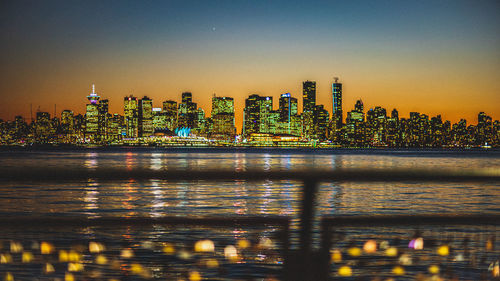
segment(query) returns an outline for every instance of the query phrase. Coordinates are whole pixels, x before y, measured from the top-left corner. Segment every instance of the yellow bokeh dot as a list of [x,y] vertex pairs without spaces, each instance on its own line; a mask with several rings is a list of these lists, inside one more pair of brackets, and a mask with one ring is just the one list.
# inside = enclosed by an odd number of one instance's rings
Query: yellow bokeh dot
[[377,250],[377,242],[374,240],[367,240],[363,246],[363,251],[370,254],[373,253],[375,253]]
[[71,262],[80,262],[82,260],[83,256],[82,254],[73,250],[71,250],[68,255],[68,261]]
[[206,239],[208,240],[201,240],[196,242],[194,248],[195,252],[213,252],[215,248],[214,245],[214,243],[210,240]]
[[359,256],[362,254],[362,250],[360,248],[354,247],[352,247],[347,250],[347,251],[349,255],[354,257]]
[[340,251],[338,250],[333,250],[331,254],[331,262],[336,263],[338,263],[342,261],[342,255]]
[[83,269],[84,267],[82,263],[68,263],[68,271],[72,272],[76,272],[83,271]]
[[260,239],[258,246],[261,248],[268,249],[273,248],[274,244],[274,243],[270,238],[264,237]]
[[13,253],[19,253],[23,251],[23,247],[21,243],[12,241],[10,244],[10,252]]
[[195,271],[191,271],[189,274],[189,280],[192,281],[200,281],[202,280],[201,275],[199,272]]
[[52,264],[48,263],[46,263],[44,268],[44,272],[47,273],[53,273],[55,270]]
[[219,264],[217,260],[215,259],[208,259],[206,262],[206,266],[209,268],[215,268],[219,266]]
[[51,254],[54,248],[53,245],[47,242],[42,242],[40,246],[41,255],[42,254]]
[[6,253],[4,254],[0,254],[0,263],[4,264],[9,263],[13,262],[12,261],[12,256],[10,254]]
[[404,275],[405,273],[405,271],[403,267],[399,266],[395,266],[392,270],[392,273],[396,275]]
[[89,245],[89,251],[92,253],[99,253],[105,250],[105,248],[103,244],[96,242],[90,242]]
[[107,260],[106,256],[102,255],[98,255],[95,260],[96,263],[100,265],[103,265],[108,263],[108,258]]
[[63,280],[68,281],[74,281],[75,279],[74,275],[71,273],[66,273],[65,275],[65,279]]
[[444,246],[440,246],[437,250],[437,253],[441,256],[445,256],[449,255],[449,247],[446,245],[442,245]]
[[231,245],[229,245],[224,248],[224,252],[225,258],[233,262],[237,260],[238,258],[238,252],[235,246]]
[[390,247],[385,250],[385,252],[386,256],[393,257],[397,256],[398,254],[398,249],[395,247]]
[[175,253],[175,249],[173,245],[169,243],[166,243],[163,248],[163,252],[166,254],[173,254]]
[[140,274],[142,273],[144,269],[143,269],[142,265],[136,263],[132,263],[134,264],[131,264],[130,271],[135,274]]
[[127,258],[132,258],[134,255],[133,251],[129,249],[123,249],[121,252],[121,257],[124,258],[129,259]]
[[249,248],[251,244],[250,241],[249,241],[245,239],[240,239],[242,240],[238,240],[237,245],[238,248],[243,249]]
[[69,260],[68,252],[64,250],[60,250],[59,253],[59,261],[62,262],[68,262]]
[[22,261],[23,263],[27,263],[31,262],[34,258],[33,254],[30,252],[23,252],[22,257]]
[[435,265],[431,265],[430,267],[429,265],[428,271],[432,274],[437,274],[441,271],[440,270],[439,266]]
[[347,266],[341,266],[338,270],[338,275],[341,276],[345,277],[350,276],[352,276],[352,271],[351,267]]
[[5,276],[5,281],[14,281],[14,277],[12,273],[8,272],[7,272]]

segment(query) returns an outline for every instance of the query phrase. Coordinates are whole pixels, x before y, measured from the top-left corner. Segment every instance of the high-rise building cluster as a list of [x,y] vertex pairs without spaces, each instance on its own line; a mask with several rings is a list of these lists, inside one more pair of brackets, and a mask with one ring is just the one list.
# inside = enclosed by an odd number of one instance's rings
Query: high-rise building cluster
[[302,83],[302,110],[300,114],[297,99],[289,93],[281,94],[276,108],[273,104],[273,97],[251,94],[245,100],[241,133],[237,134],[235,120],[235,107],[233,98],[213,95],[211,113],[208,118],[203,109],[198,107],[191,92],[182,93],[180,103],[173,100],[164,100],[161,107],[154,107],[152,99],[146,96],[141,98],[130,95],[123,97],[123,115],[108,113],[109,101],[98,96],[93,85],[89,95],[85,113],[76,115],[70,110],[63,110],[60,118],[53,117],[47,112],[36,112],[36,118],[27,123],[22,116],[16,116],[14,121],[0,121],[0,145],[54,144],[99,144],[103,145],[152,144],[160,145],[164,144],[189,145],[197,144],[212,145],[270,146],[372,147],[487,147],[500,145],[500,122],[482,112],[478,113],[478,121],[476,125],[468,125],[464,118],[455,124],[442,120],[440,115],[432,117],[416,112],[411,112],[409,118],[400,118],[398,111],[394,108],[389,115],[386,109],[379,106],[365,110],[362,100],[358,100],[343,120],[342,85],[335,77],[331,87],[332,107],[331,116],[324,106],[316,103],[316,81],[306,81]]

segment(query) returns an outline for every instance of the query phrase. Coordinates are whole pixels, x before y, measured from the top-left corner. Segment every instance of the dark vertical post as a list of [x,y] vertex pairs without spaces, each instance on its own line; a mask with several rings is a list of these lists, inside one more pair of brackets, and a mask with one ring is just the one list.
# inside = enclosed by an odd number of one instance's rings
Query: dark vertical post
[[315,198],[317,187],[317,181],[312,178],[308,178],[304,180],[304,185],[301,206],[302,209],[300,215],[300,248],[299,252],[300,256],[300,261],[302,269],[301,273],[303,276],[302,280],[308,280],[306,279],[314,274],[314,261],[311,242],[312,242],[312,228],[314,216],[314,212]]
[[328,280],[329,276],[330,264],[330,251],[332,239],[332,232],[329,223],[328,219],[322,219],[321,224],[321,234],[319,258],[319,269],[318,274],[319,280]]
[[283,257],[283,265],[282,280],[290,280],[289,273],[290,269],[292,266],[292,262],[290,259],[290,221],[288,220],[287,219],[286,223],[282,224],[281,227],[282,228],[281,239],[283,245],[283,249],[282,253]]

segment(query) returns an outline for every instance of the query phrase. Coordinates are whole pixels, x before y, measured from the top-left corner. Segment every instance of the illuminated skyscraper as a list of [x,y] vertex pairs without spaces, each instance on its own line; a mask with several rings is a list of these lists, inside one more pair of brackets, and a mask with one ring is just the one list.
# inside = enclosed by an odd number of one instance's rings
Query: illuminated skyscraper
[[[248,136],[253,133],[273,133],[273,129],[277,124],[272,124],[278,121],[279,117],[278,111],[274,115],[273,106],[273,101],[272,97],[268,96],[264,97],[254,94],[249,96],[245,101],[243,135]],[[276,120],[275,115],[278,116]]]
[[391,113],[391,117],[387,119],[387,133],[386,140],[389,146],[395,147],[400,145],[400,139],[401,141],[399,130],[399,115],[397,110],[393,109]]
[[168,100],[163,102],[163,114],[165,115],[166,121],[166,128],[169,130],[173,132],[177,127],[177,101]]
[[297,99],[292,97],[290,93],[286,93],[281,95],[279,101],[279,106],[278,110],[280,117],[279,123],[283,123],[278,126],[279,130],[278,129],[279,133],[285,134],[300,135],[302,125],[299,115],[298,117],[298,112]]
[[303,84],[303,110],[302,114],[303,132],[305,137],[312,137],[314,134],[314,113],[316,105],[316,81],[304,81]]
[[336,128],[341,128],[342,126],[342,84],[338,82],[338,78],[336,77],[334,79],[335,81],[332,85],[332,92],[333,102],[332,117],[333,123]]
[[377,105],[374,109],[370,109],[366,115],[366,124],[365,128],[366,136],[366,140],[372,145],[376,146],[380,145],[384,145],[386,140],[386,132],[387,120],[386,109],[385,109]]
[[329,117],[329,113],[326,109],[325,110],[323,105],[316,105],[314,113],[314,134],[315,139],[324,140],[326,137],[328,126]]
[[280,96],[279,103],[279,107],[278,111],[280,112],[280,121],[283,122],[290,122],[291,118],[292,117],[290,116],[297,115],[297,99],[292,97],[290,93],[285,93]]
[[195,129],[196,125],[195,122],[197,115],[196,117],[197,104],[192,102],[192,94],[189,92],[186,92],[182,93],[182,103],[179,104],[178,111],[178,127],[181,127]]
[[106,140],[108,136],[108,128],[107,123],[109,104],[108,99],[104,99],[99,101],[98,108],[98,134],[97,139],[102,140]]
[[232,138],[236,133],[235,123],[234,118],[234,99],[229,97],[218,97],[214,95],[212,99],[212,110],[211,117],[213,124],[211,135],[218,135],[222,137],[227,137]]
[[145,96],[140,100],[139,101],[139,108],[138,112],[139,116],[139,136],[142,137],[148,137],[153,135],[154,133],[153,120],[152,104],[152,100],[146,96]]
[[316,104],[316,82],[314,81],[306,81],[304,82],[303,83],[303,112],[313,112]]
[[90,103],[86,105],[85,126],[85,137],[86,141],[95,142],[99,137],[99,106],[98,102],[100,98],[95,91],[95,87],[96,86],[92,85],[92,92],[87,97]]
[[272,124],[275,119],[276,118],[271,118],[271,117],[273,110],[273,99],[270,95],[265,97],[261,97],[260,101],[259,102],[259,116],[260,121],[259,124],[259,132],[262,133],[272,133],[272,128],[273,124]]
[[200,106],[195,112],[195,120],[194,124],[195,124],[193,131],[193,133],[197,134],[198,135],[203,135],[207,133],[207,128],[206,126],[207,124],[205,116],[205,112]]
[[243,126],[243,130],[242,135],[247,136],[253,133],[258,133],[260,125],[260,102],[261,96],[254,94],[248,97],[245,101],[244,115]]
[[350,145],[359,146],[363,146],[365,141],[365,127],[364,121],[365,117],[363,112],[364,108],[362,101],[358,100],[355,105],[354,110],[347,113],[345,133],[346,133],[345,141]]
[[52,129],[52,126],[50,120],[50,114],[47,112],[37,112],[36,115],[35,134],[35,138],[37,142],[41,143],[45,143],[49,141]]
[[63,110],[61,114],[61,132],[64,134],[72,134],[73,132],[73,118],[74,116],[73,111],[69,110]]
[[139,115],[138,110],[138,103],[137,98],[131,95],[129,96],[124,98],[124,119],[126,130],[126,137],[131,138],[139,137],[138,136],[138,120]]

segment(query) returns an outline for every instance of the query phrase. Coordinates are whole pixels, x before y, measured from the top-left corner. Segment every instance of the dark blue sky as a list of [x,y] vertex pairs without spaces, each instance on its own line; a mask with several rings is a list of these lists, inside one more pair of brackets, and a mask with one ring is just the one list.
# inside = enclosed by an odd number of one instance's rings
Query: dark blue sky
[[[463,1],[314,1],[310,3],[304,1],[2,1],[0,9],[0,72],[0,93],[4,102],[0,106],[1,118],[10,119],[18,112],[25,114],[29,102],[50,110],[56,98],[61,107],[69,107],[76,112],[82,111],[90,84],[95,83],[103,96],[109,97],[112,110],[121,113],[121,97],[128,94],[150,95],[157,104],[166,99],[178,99],[182,90],[192,90],[195,99],[208,111],[212,93],[236,97],[237,104],[242,104],[245,97],[254,92],[276,96],[287,91],[300,98],[301,81],[308,79],[318,81],[319,102],[331,107],[329,87],[333,76],[340,76],[346,87],[344,111],[349,111],[357,98],[362,98],[369,107],[376,105],[400,108],[404,111],[417,110],[430,113],[443,112],[453,119],[463,112],[468,118],[483,109],[496,116],[490,101],[500,104],[500,1],[493,0]],[[435,97],[437,105],[422,103],[430,97]],[[472,95],[478,98],[472,104],[466,99]],[[471,86],[467,79],[475,81],[477,85]],[[449,104],[448,108],[440,108],[444,102]],[[471,108],[456,110],[466,104]],[[14,91],[16,98],[10,96]]]

